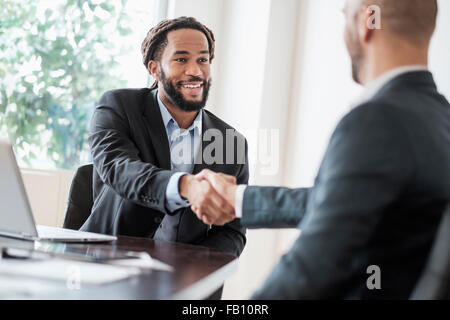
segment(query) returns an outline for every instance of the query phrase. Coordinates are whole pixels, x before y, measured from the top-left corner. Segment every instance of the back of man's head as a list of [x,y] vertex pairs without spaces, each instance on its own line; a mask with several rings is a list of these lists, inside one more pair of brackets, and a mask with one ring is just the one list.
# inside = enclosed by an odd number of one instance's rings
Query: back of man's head
[[347,0],[344,12],[346,17],[345,40],[352,63],[352,72],[353,78],[357,83],[364,84],[384,72],[403,65],[428,65],[428,52],[430,41],[435,29],[438,10],[437,0]]
[[386,31],[390,35],[418,47],[428,45],[435,29],[438,10],[437,0],[359,0],[363,6],[369,6],[375,5],[380,9],[382,30]]

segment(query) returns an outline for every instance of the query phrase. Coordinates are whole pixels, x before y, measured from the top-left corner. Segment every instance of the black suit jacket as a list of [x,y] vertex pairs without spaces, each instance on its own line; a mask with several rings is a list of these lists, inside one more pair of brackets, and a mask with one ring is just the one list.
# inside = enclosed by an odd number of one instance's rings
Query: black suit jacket
[[[262,287],[252,297],[258,299],[307,299],[330,298],[365,299],[374,298],[408,298],[422,271],[445,207],[450,198],[450,106],[447,100],[438,93],[431,74],[427,72],[412,72],[398,76],[387,84],[369,101],[351,111],[338,125],[330,141],[313,188],[309,189],[294,189],[263,187],[248,187],[244,194],[242,223],[249,227],[280,227],[295,226],[300,223],[301,234],[290,250],[280,261]],[[373,271],[367,272],[367,268],[372,265],[379,266],[381,273],[381,289],[368,290],[367,282]]]
[[[94,203],[91,214],[80,230],[117,235],[124,235],[142,237],[153,237],[163,218],[167,215],[171,215],[167,220],[177,220],[179,224],[178,229],[166,232],[177,232],[170,238],[175,238],[177,242],[189,243],[214,248],[238,256],[242,251],[246,242],[245,230],[237,219],[223,226],[213,226],[211,230],[188,208],[178,210],[172,213],[165,209],[165,193],[167,185],[172,174],[168,139],[159,108],[156,95],[158,90],[142,89],[123,89],[106,92],[101,98],[92,118],[89,139],[94,165],[93,185],[94,193]],[[202,130],[216,129],[222,132],[224,138],[223,149],[223,162],[208,164],[203,162],[194,166],[194,174],[205,168],[235,176],[239,183],[248,183],[247,145],[244,137],[211,113],[204,109],[202,121]],[[234,133],[238,140],[245,144],[245,154],[237,152],[238,142],[234,146],[234,162],[230,164],[226,160],[225,138],[227,133]],[[203,142],[203,149],[208,146],[208,142]]]

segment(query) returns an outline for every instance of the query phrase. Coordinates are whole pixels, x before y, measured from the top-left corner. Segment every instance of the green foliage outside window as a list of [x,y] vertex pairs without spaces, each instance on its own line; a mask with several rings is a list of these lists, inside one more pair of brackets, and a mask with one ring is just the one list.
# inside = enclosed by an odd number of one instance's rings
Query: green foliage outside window
[[118,64],[116,58],[127,49],[121,47],[120,38],[132,32],[127,25],[127,17],[123,10],[127,0],[69,0],[65,1],[33,0],[0,0],[0,136],[7,136],[24,163],[31,165],[40,153],[46,155],[55,168],[74,169],[83,157],[87,158],[87,134],[89,118],[96,102],[103,92],[126,85],[114,71]]

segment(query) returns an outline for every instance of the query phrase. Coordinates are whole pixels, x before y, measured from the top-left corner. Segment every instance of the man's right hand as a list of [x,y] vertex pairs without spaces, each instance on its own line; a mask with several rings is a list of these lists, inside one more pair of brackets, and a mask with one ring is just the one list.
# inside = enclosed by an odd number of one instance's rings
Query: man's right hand
[[190,174],[186,174],[180,178],[179,185],[179,192],[180,196],[188,200],[197,216],[206,224],[224,225],[226,223],[234,219],[235,215],[234,207],[217,192],[212,186],[209,181],[205,180],[200,181]]

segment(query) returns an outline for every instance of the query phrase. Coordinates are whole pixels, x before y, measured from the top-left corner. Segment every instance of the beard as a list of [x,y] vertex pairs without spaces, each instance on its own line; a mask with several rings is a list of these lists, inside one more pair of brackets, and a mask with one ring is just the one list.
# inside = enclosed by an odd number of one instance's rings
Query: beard
[[357,36],[349,33],[347,36],[346,40],[348,52],[350,56],[351,60],[352,70],[352,77],[355,82],[359,84],[362,84],[361,79],[361,70],[363,59],[363,55],[362,48],[359,42],[358,41]]
[[359,59],[352,58],[352,77],[355,82],[359,84],[363,84],[361,83],[360,74],[360,66]]
[[[174,85],[171,80],[167,78],[162,68],[161,69],[161,82],[168,98],[170,102],[181,110],[189,112],[194,111],[198,111],[202,109],[205,105],[208,98],[209,91],[211,84],[211,79],[205,80],[199,77],[191,77],[185,81],[179,81]],[[203,88],[202,99],[199,101],[190,101],[185,99],[181,91],[181,87],[184,82],[202,82]]]

